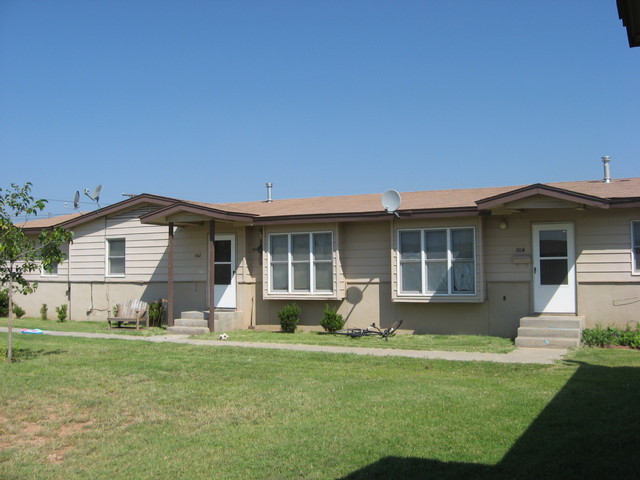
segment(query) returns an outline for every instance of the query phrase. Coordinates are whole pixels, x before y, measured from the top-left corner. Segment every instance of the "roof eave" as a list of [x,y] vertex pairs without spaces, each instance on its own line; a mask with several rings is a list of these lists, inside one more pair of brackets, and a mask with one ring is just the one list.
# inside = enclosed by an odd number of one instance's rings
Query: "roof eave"
[[202,216],[210,219],[228,222],[244,223],[251,224],[254,222],[254,216],[249,214],[230,212],[214,208],[190,204],[183,202],[177,202],[155,211],[140,217],[141,223],[152,224],[158,224],[163,225],[169,223],[168,217],[179,213],[188,213]]
[[395,218],[402,220],[426,218],[439,218],[455,216],[476,216],[480,213],[477,207],[457,207],[455,208],[421,209],[403,210],[397,210],[397,217],[392,214],[378,211],[372,212],[348,213],[314,214],[270,216],[255,218],[254,225],[287,224],[353,222],[391,220]]
[[599,197],[561,189],[542,184],[535,184],[518,189],[476,201],[478,208],[482,210],[486,210],[504,205],[507,203],[537,195],[542,195],[571,202],[579,203],[584,205],[602,208],[609,208],[609,201]]

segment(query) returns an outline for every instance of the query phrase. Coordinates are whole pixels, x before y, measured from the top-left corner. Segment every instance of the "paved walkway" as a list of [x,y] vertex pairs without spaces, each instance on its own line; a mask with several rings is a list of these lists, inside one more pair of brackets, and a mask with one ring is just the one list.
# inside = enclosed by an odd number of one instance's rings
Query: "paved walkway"
[[[104,334],[73,332],[45,331],[45,335],[77,337],[143,341],[158,343],[175,343],[213,347],[230,346],[237,347],[299,351],[333,353],[346,353],[362,355],[387,356],[427,359],[440,359],[456,361],[484,361],[504,363],[552,364],[560,360],[567,354],[568,350],[564,349],[540,348],[517,348],[508,354],[411,350],[372,348],[346,347],[295,344],[286,344],[224,341],[216,340],[201,340],[190,338],[186,335],[180,335],[170,334],[147,337],[117,334]],[[7,332],[7,327],[0,327],[0,331]],[[14,329],[14,333],[19,334],[19,329]]]

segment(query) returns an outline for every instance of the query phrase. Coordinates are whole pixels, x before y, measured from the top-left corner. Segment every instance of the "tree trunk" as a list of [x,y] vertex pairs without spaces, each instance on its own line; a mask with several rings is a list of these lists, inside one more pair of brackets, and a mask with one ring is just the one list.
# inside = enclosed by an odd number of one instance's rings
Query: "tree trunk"
[[8,320],[7,324],[8,326],[7,349],[7,362],[10,363],[12,362],[12,334],[13,298],[12,300],[13,292],[13,264],[10,269],[10,273],[8,289]]

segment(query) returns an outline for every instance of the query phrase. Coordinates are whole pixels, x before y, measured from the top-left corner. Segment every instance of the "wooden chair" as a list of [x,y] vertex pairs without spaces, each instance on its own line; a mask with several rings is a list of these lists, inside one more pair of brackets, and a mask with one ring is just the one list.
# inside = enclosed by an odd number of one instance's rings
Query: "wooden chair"
[[116,323],[117,327],[121,327],[123,323],[135,323],[137,331],[140,327],[140,323],[141,321],[145,322],[146,327],[148,328],[148,324],[147,303],[139,299],[134,299],[118,305],[118,312],[116,317],[108,317],[109,328],[112,329],[112,323]]

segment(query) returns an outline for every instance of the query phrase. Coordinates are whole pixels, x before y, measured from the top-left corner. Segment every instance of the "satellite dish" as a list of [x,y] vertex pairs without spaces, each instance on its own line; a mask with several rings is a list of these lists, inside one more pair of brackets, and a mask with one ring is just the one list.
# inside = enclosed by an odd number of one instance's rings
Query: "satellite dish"
[[100,193],[102,189],[102,185],[98,185],[91,194],[89,194],[89,190],[87,189],[84,190],[84,194],[88,197],[93,201],[95,201],[98,206],[99,207],[100,207],[99,203],[99,199]]
[[401,203],[401,199],[400,194],[396,191],[391,189],[383,193],[382,198],[382,205],[387,213],[395,214],[397,216],[396,210],[398,209]]
[[79,191],[76,191],[75,193],[73,205],[73,207],[76,211],[79,207],[79,203],[80,195]]

